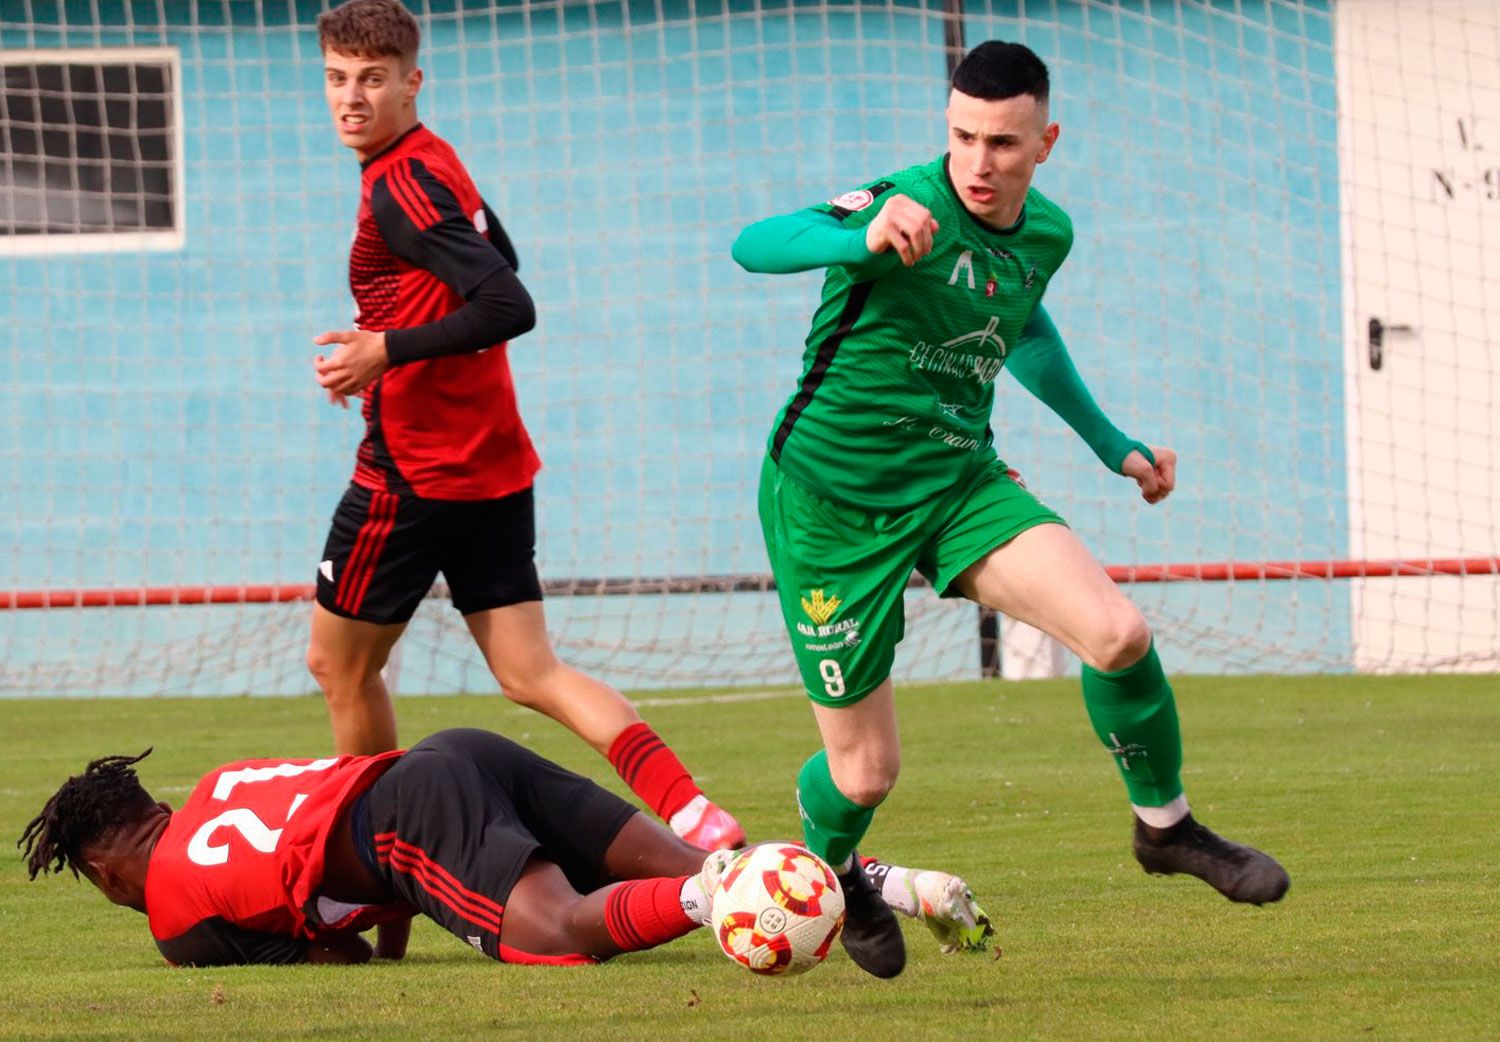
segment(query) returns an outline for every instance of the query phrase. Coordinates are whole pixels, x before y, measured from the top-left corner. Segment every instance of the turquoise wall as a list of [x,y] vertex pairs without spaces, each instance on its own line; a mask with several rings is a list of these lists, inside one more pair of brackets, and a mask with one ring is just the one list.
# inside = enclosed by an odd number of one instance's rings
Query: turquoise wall
[[[817,201],[942,150],[945,63],[939,9],[924,4],[650,3],[458,5],[432,1],[425,18],[423,119],[454,143],[516,240],[541,323],[511,348],[524,412],[547,465],[538,487],[544,576],[688,576],[765,570],[753,505],[753,480],[769,419],[793,385],[817,277],[755,278],[732,265],[727,246],[748,221]],[[311,379],[312,335],[350,322],[345,266],[358,190],[357,164],[334,140],[322,98],[313,2],[6,2],[0,47],[171,45],[182,51],[187,244],[178,252],[0,259],[0,501],[0,588],[309,581],[360,434],[356,415],[328,407]],[[1336,135],[1330,14],[1326,2],[997,2],[967,5],[966,39],[1022,38],[1051,64],[1062,141],[1036,183],[1074,215],[1078,246],[1047,298],[1085,376],[1122,428],[1183,454],[1182,486],[1167,509],[1149,510],[1015,383],[1002,378],[994,426],[1002,451],[1108,562],[1339,557],[1346,552]],[[1173,666],[1201,670],[1342,669],[1349,647],[1347,588],[1309,583],[1136,589]],[[224,615],[179,609],[170,613],[0,613],[1,690],[37,690],[35,666],[100,649],[215,637]],[[718,641],[742,625],[770,631],[767,655],[786,655],[765,608],[707,598],[633,599],[629,610],[551,602],[554,629],[588,626],[590,644],[671,642],[659,617],[712,616]],[[295,627],[270,674],[252,664],[165,685],[206,691],[305,689]],[[925,672],[962,672],[976,661],[964,619],[934,647],[920,649]],[[474,686],[473,664],[434,655],[425,687]],[[682,679],[646,649],[619,682]]]

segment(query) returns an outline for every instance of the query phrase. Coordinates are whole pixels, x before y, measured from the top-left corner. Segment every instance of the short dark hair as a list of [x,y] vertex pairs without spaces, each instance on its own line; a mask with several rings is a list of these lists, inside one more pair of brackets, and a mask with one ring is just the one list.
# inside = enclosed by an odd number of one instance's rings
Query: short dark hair
[[1031,49],[1021,43],[991,40],[977,45],[962,59],[953,72],[951,86],[962,93],[983,100],[1000,100],[1021,95],[1032,95],[1040,104],[1048,101],[1050,86],[1047,67]]
[[399,0],[348,0],[336,8],[321,15],[317,23],[320,47],[325,53],[331,50],[347,55],[365,58],[397,57],[407,64],[415,61],[420,43],[420,29],[414,17]]
[[137,757],[110,756],[91,761],[81,775],[70,777],[47,802],[40,814],[27,825],[16,846],[23,847],[30,879],[34,880],[39,873],[60,872],[66,864],[77,878],[81,850],[118,830],[148,817],[156,804],[140,784],[132,765],[145,758],[153,750],[149,748]]

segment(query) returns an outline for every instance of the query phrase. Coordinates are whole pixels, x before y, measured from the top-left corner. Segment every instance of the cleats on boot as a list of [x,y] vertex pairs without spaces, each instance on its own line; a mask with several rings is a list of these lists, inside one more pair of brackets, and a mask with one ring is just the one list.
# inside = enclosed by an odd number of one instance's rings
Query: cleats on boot
[[1261,905],[1279,900],[1289,888],[1289,876],[1276,860],[1259,850],[1224,839],[1189,816],[1167,829],[1155,829],[1136,818],[1133,848],[1136,859],[1148,873],[1165,875],[1184,873],[1202,879],[1232,901]]
[[908,883],[917,899],[922,920],[939,942],[941,951],[946,954],[962,951],[984,951],[995,932],[989,916],[977,902],[969,886],[962,878],[938,871],[920,871],[908,876]]
[[716,850],[708,853],[698,876],[698,881],[705,897],[710,905],[721,886],[723,877],[737,856],[737,852],[726,850]]
[[678,834],[685,842],[705,850],[729,850],[741,848],[746,845],[746,834],[735,818],[712,802],[706,802],[701,815],[696,822]]
[[839,938],[855,965],[878,978],[893,978],[903,971],[906,959],[904,941],[896,915],[870,883],[856,854],[850,868],[837,876],[845,899],[845,923]]

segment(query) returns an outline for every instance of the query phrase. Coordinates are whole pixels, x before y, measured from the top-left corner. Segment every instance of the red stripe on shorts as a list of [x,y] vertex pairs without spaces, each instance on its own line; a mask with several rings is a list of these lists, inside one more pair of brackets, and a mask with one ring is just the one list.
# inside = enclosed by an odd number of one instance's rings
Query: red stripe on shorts
[[498,902],[468,889],[455,877],[418,847],[400,840],[392,834],[376,836],[377,859],[389,864],[396,870],[413,877],[424,890],[466,921],[499,934],[504,908]]
[[395,521],[398,496],[385,492],[371,492],[371,499],[366,518],[362,524],[348,561],[338,581],[335,602],[339,608],[352,615],[357,615],[378,563],[379,557]]

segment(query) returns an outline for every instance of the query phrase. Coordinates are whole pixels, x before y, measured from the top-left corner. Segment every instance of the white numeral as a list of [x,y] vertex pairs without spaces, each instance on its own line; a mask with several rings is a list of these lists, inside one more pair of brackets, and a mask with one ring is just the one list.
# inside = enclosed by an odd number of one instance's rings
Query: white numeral
[[325,770],[337,763],[337,758],[325,758],[302,764],[285,763],[266,767],[246,768],[221,774],[215,785],[213,798],[217,800],[227,800],[235,787],[239,784],[270,780],[284,777],[292,777],[305,773]]
[[[230,849],[229,842],[212,843],[215,833],[222,828],[234,829],[256,850],[263,853],[274,853],[284,828],[271,828],[250,808],[236,808],[227,810],[206,822],[195,832],[188,845],[187,854],[196,865],[215,866],[228,863]],[[262,782],[325,770],[337,764],[337,758],[325,758],[302,764],[288,763],[223,772],[217,780],[212,795],[215,800],[226,801],[238,785]],[[306,793],[297,793],[292,800],[286,815],[288,822],[307,797]]]
[[227,811],[204,823],[194,835],[188,846],[188,855],[195,864],[209,866],[226,864],[229,857],[229,843],[215,844],[211,842],[214,833],[221,827],[231,828],[237,831],[257,850],[263,853],[270,853],[274,851],[282,833],[282,829],[271,829],[249,808],[238,808]]
[[834,698],[842,696],[846,690],[839,662],[833,659],[824,659],[819,662],[819,670],[822,677],[827,695]]

